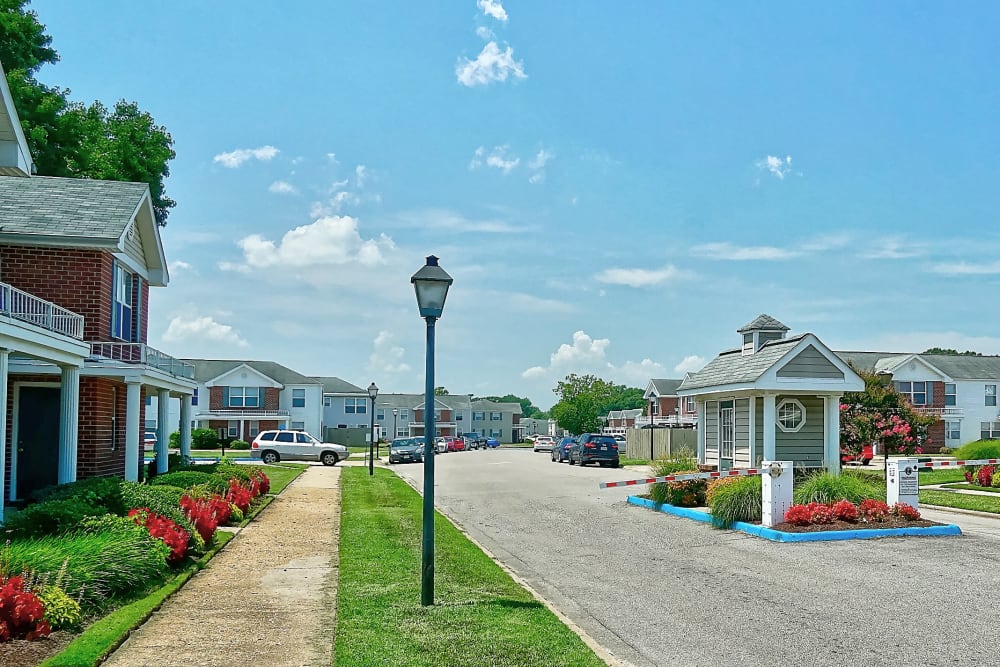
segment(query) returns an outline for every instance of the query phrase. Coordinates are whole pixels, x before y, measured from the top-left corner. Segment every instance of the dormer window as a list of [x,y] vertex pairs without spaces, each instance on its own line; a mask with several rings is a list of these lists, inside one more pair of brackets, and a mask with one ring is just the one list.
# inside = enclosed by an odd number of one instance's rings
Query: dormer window
[[749,355],[753,354],[755,350],[754,337],[753,333],[744,333],[743,336],[742,355]]

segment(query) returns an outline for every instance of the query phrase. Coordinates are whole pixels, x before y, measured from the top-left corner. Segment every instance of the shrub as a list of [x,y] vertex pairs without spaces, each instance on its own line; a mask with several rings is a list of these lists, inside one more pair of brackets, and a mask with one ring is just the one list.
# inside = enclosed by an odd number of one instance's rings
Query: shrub
[[210,542],[219,524],[228,521],[231,515],[230,504],[219,496],[204,498],[196,498],[186,495],[181,500],[181,507],[206,544]]
[[838,520],[850,522],[854,522],[858,520],[858,507],[846,499],[833,503],[832,510],[834,517]]
[[751,522],[760,520],[762,511],[762,484],[760,476],[749,476],[745,477],[720,478],[712,482],[726,482],[718,485],[714,489],[711,510],[714,525],[721,527],[728,527],[738,521]]
[[811,523],[819,525],[831,523],[835,517],[831,506],[823,503],[813,502],[807,506],[810,513],[810,517]]
[[797,504],[792,506],[786,511],[784,519],[788,523],[798,526],[805,526],[810,524],[812,520],[812,513],[807,505]]
[[3,527],[10,537],[23,538],[62,534],[76,528],[82,519],[107,513],[105,509],[96,507],[85,500],[59,499],[37,503],[7,517]]
[[166,559],[169,549],[161,542],[151,537],[145,529],[134,525],[128,518],[108,516],[84,520],[80,532],[59,536],[47,536],[35,539],[13,540],[0,550],[0,577],[5,573],[29,571],[38,579],[54,581],[60,579],[60,586],[71,597],[90,607],[100,608],[108,604],[109,600],[122,596],[132,597],[138,592],[159,584],[168,570]]
[[215,472],[227,480],[236,479],[249,488],[255,470],[261,470],[260,466],[251,466],[236,464],[231,457],[223,457],[215,467]]
[[916,508],[904,503],[895,503],[890,511],[894,515],[909,520],[916,520],[920,519],[920,513]]
[[684,450],[665,458],[657,459],[651,463],[650,469],[654,476],[665,476],[679,473],[683,471],[697,471],[697,461],[690,452]]
[[180,449],[180,431],[176,431],[171,433],[168,437],[168,442],[171,449]]
[[946,446],[942,446],[938,451],[938,454],[943,455],[947,455],[952,454],[953,450],[952,448]]
[[708,480],[708,483],[706,493],[706,504],[711,508],[714,504],[715,496],[721,488],[728,486],[741,479],[740,477],[721,477]]
[[149,484],[153,486],[170,486],[182,489],[189,490],[196,486],[206,487],[215,493],[223,494],[228,488],[228,480],[220,475],[186,469],[157,476],[150,480]]
[[889,514],[890,510],[888,506],[885,502],[874,499],[866,499],[859,504],[859,514],[862,519],[867,522],[881,523],[885,521]]
[[250,450],[250,443],[240,439],[231,441],[227,447],[234,450]]
[[40,599],[33,593],[25,589],[23,579],[16,576],[0,580],[0,642],[5,642],[11,639],[22,639],[31,640],[41,637],[47,637],[50,633],[50,626],[44,619],[44,608]]
[[985,465],[980,467],[976,473],[976,483],[981,486],[986,487],[990,487],[992,484],[992,480],[993,476],[996,471],[996,466],[992,465]]
[[260,492],[262,494],[267,494],[270,490],[270,480],[261,468],[254,468],[251,474],[258,483]]
[[245,515],[249,508],[253,497],[250,490],[242,485],[236,479],[230,480],[230,488],[226,496],[226,501],[238,507],[243,514]]
[[57,630],[62,629],[75,630],[82,624],[82,614],[79,602],[70,597],[64,590],[55,584],[41,587],[38,596],[44,607],[44,617],[49,623],[52,628]]
[[232,524],[237,525],[243,522],[245,518],[243,511],[237,506],[233,504],[230,504],[231,513],[229,522]]
[[[652,475],[656,477],[697,472],[697,461],[686,451],[681,451],[676,454],[666,458],[657,459],[652,462],[650,468]],[[650,489],[650,497],[657,503],[679,504],[674,500],[680,500],[685,494],[685,490],[681,485],[672,489],[667,483],[654,483]],[[702,480],[694,480],[702,483],[700,493],[703,499],[707,484]],[[699,494],[696,483],[693,488],[695,497],[691,499],[696,501]],[[695,506],[690,504],[684,506]]]
[[867,499],[873,499],[884,498],[885,494],[884,480],[876,484],[862,477],[847,475],[836,476],[826,472],[821,472],[809,476],[794,489],[794,503],[799,504],[807,504],[813,502],[828,504],[845,499],[857,505]]
[[203,541],[180,507],[180,499],[185,493],[185,489],[164,485],[140,484],[133,482],[123,482],[122,491],[126,506],[130,509],[146,508],[151,512],[169,519],[180,526],[189,536],[191,540],[190,547],[196,553],[203,553],[205,546]]
[[215,449],[219,448],[219,440],[216,432],[211,429],[194,429],[191,434],[192,444],[192,449],[196,449],[200,450],[207,449]]
[[965,444],[961,447],[954,450],[951,455],[958,460],[970,460],[1000,458],[1000,441],[996,440],[981,440]]
[[991,482],[991,486],[995,488],[1000,488],[1000,470],[993,475]]
[[145,508],[137,508],[129,511],[128,516],[134,520],[137,525],[144,525],[152,537],[162,540],[172,551],[168,557],[168,562],[175,563],[183,559],[187,552],[190,535],[179,525],[170,519],[152,512]]
[[33,493],[31,497],[33,501],[39,502],[70,499],[86,501],[95,507],[105,509],[100,513],[124,514],[126,509],[123,503],[121,489],[122,479],[115,477],[92,477],[74,482],[44,488]]

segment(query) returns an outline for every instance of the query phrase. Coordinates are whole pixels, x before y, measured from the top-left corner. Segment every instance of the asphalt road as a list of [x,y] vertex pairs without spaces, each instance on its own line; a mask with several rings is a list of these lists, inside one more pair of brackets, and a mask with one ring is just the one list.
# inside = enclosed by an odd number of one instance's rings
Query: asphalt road
[[[965,536],[942,538],[898,538],[858,541],[778,544],[626,504],[627,489],[599,490],[599,482],[636,477],[628,471],[552,463],[547,454],[505,449],[452,453],[437,457],[435,489],[437,508],[445,513],[623,663],[638,667],[676,665],[971,665],[1000,664],[997,642],[1000,612],[1000,522],[970,520]],[[392,466],[397,473],[422,489],[422,464]],[[963,524],[960,515],[934,513],[930,518]]]

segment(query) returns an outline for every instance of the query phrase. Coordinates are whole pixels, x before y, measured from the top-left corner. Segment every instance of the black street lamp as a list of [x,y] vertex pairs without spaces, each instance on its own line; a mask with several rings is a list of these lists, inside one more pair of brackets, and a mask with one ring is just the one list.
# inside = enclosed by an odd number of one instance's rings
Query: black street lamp
[[438,264],[438,258],[432,255],[426,258],[426,264],[411,277],[411,282],[414,286],[420,316],[426,320],[426,356],[424,422],[424,464],[422,530],[421,604],[425,606],[434,604],[434,462],[434,339],[436,318],[441,317],[449,288],[454,280]]
[[368,388],[367,392],[371,402],[371,425],[369,449],[369,472],[371,477],[373,475],[374,463],[374,455],[375,433],[374,423],[375,415],[375,400],[379,390],[373,381]]
[[398,433],[397,428],[397,420],[398,408],[392,408],[393,420],[393,426],[392,441],[396,438]]

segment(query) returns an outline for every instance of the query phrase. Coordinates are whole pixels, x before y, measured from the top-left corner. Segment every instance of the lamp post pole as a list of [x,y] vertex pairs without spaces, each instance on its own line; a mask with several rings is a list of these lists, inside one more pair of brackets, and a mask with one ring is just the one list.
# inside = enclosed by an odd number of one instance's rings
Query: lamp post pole
[[394,440],[397,436],[398,431],[397,430],[397,422],[398,408],[392,408],[393,420],[393,429],[392,438],[389,440]]
[[651,464],[654,460],[654,437],[653,414],[654,398],[651,397],[649,407],[650,429],[650,458]]
[[438,258],[432,255],[426,258],[426,264],[411,277],[411,282],[414,286],[420,314],[426,321],[426,355],[424,421],[424,464],[422,522],[421,604],[425,606],[434,604],[434,406],[434,373],[435,327],[436,321],[442,314],[448,290],[454,280],[438,264]]
[[370,431],[369,454],[369,473],[371,477],[374,473],[374,460],[375,430],[374,426],[375,412],[375,402],[378,392],[378,388],[373,381],[368,388],[368,393],[371,403],[371,422]]

